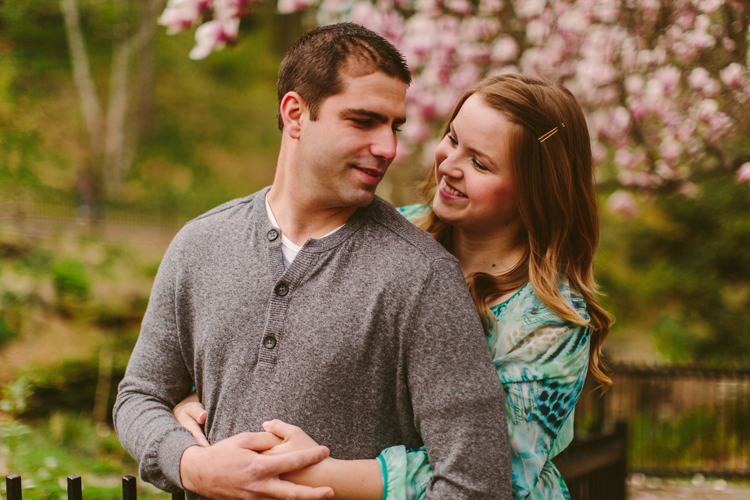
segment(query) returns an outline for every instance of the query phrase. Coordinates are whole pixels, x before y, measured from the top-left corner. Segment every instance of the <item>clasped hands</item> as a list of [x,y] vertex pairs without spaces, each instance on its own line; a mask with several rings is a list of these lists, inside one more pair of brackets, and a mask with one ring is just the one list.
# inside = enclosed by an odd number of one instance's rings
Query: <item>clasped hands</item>
[[329,456],[329,449],[319,445],[299,428],[274,419],[263,424],[264,432],[239,434],[210,445],[200,426],[206,421],[207,413],[200,403],[192,401],[178,405],[174,411],[175,417],[182,426],[188,429],[200,445],[187,448],[183,454],[180,463],[180,475],[185,489],[215,500],[260,499],[320,500],[333,498],[334,492],[329,486],[316,487],[304,486],[291,482],[304,476],[306,467],[322,462]]

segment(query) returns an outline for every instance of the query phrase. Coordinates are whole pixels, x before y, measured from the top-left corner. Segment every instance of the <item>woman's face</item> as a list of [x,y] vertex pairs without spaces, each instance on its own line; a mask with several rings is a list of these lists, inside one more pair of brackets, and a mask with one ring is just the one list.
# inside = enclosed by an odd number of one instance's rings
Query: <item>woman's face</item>
[[511,156],[509,148],[512,124],[499,112],[486,105],[481,97],[475,94],[467,99],[451,124],[449,132],[438,145],[435,152],[437,190],[433,203],[433,210],[439,218],[463,231],[491,236],[496,235],[498,231],[517,230],[520,223],[520,215],[516,205],[511,177]]

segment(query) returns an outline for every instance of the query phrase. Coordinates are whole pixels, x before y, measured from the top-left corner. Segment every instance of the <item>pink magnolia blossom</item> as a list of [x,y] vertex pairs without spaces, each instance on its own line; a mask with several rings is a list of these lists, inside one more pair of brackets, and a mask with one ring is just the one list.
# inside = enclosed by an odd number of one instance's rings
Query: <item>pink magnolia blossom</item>
[[168,34],[175,34],[188,28],[199,20],[203,11],[212,5],[211,0],[169,0],[168,4],[158,20],[158,24],[166,26]]
[[496,14],[503,8],[504,4],[503,0],[479,0],[479,13],[483,15],[492,15]]
[[633,196],[629,191],[617,190],[610,195],[607,200],[607,206],[612,212],[629,219],[637,216],[640,210],[638,204]]
[[671,165],[675,165],[681,154],[683,149],[681,143],[676,140],[672,137],[668,137],[663,140],[659,146],[659,151],[666,164]]
[[690,182],[684,182],[680,184],[677,192],[689,198],[695,199],[701,196],[703,191],[697,184]]
[[736,177],[739,182],[750,183],[750,162],[745,163],[737,170]]
[[688,81],[691,86],[696,89],[701,89],[705,87],[711,80],[710,73],[706,69],[701,67],[696,67],[698,68],[693,69],[688,77]]
[[294,12],[305,9],[311,6],[314,2],[314,0],[278,0],[277,7],[278,12],[282,14],[286,14]]
[[745,69],[737,63],[731,63],[725,68],[720,71],[720,76],[722,81],[728,86],[734,88],[741,86],[743,76],[745,73]]
[[[733,20],[750,17],[750,4],[736,0],[671,0],[667,8],[662,0],[387,0],[277,0],[280,13],[316,7],[320,24],[353,19],[380,33],[402,50],[413,73],[413,83],[407,94],[408,126],[404,128],[402,153],[410,150],[414,162],[431,165],[430,138],[437,137],[459,93],[483,76],[523,71],[558,81],[572,91],[587,114],[595,162],[603,167],[600,178],[649,189],[679,180],[689,181],[692,175],[716,164],[716,151],[725,152],[727,163],[736,146],[727,142],[729,138],[750,136],[747,118],[750,114],[750,79],[746,43],[737,30],[739,25],[725,25],[728,13]],[[206,19],[196,34],[197,44],[190,56],[203,57],[237,35],[236,23],[250,0],[170,0],[160,20],[172,33],[196,24],[213,12],[213,20]],[[735,61],[723,68],[714,67],[714,61]],[[748,167],[737,179],[746,182]]]
[[231,19],[225,22],[215,20],[202,24],[196,31],[195,37],[196,45],[190,52],[189,57],[194,60],[205,59],[212,51],[222,49],[226,45],[227,41],[235,39],[238,33],[239,19]]
[[513,60],[519,55],[519,48],[517,43],[511,36],[503,36],[495,42],[492,48],[492,55],[497,61],[504,62]]

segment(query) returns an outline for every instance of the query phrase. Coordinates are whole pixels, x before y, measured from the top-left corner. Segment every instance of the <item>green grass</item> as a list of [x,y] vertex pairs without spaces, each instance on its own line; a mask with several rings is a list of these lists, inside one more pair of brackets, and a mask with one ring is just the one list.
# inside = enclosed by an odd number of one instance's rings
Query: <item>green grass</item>
[[[4,459],[7,472],[21,475],[23,484],[23,495],[26,500],[66,499],[67,476],[75,474],[82,476],[84,499],[89,500],[122,498],[121,479],[124,475],[137,476],[137,464],[121,446],[115,434],[106,424],[95,425],[88,417],[58,412],[46,420],[29,423],[11,422],[0,425],[0,454]],[[139,498],[168,499],[168,495],[145,483],[138,481]]]
[[629,462],[632,468],[709,469],[715,468],[726,469],[747,469],[750,465],[750,441],[746,434],[747,425],[743,425],[743,421],[746,417],[746,412],[739,408],[725,408],[721,411],[705,408],[699,408],[685,413],[673,415],[668,418],[660,418],[647,411],[633,416],[630,420],[630,437],[631,441]]

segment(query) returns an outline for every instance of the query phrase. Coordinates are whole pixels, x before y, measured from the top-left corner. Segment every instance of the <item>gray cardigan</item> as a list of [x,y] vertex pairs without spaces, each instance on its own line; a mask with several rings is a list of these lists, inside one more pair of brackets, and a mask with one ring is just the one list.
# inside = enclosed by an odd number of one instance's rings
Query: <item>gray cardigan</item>
[[276,417],[302,428],[316,441],[329,447],[333,457],[344,459],[374,458],[386,447],[403,444],[410,448],[425,445],[435,474],[427,496],[431,499],[510,499],[510,467],[504,395],[489,354],[477,314],[456,261],[429,235],[406,221],[392,206],[378,197],[370,206],[358,209],[343,228],[328,236],[307,242],[287,270],[283,269],[280,234],[270,226],[263,203],[266,190],[227,203],[188,223],[172,241],[157,274],[139,338],[120,387],[114,413],[115,428],[124,447],[139,461],[142,478],[169,492],[180,488],[179,462],[184,449],[197,443],[174,419],[170,409],[190,392],[193,382],[209,416],[204,428],[211,443],[245,431],[260,431],[262,422]]

